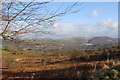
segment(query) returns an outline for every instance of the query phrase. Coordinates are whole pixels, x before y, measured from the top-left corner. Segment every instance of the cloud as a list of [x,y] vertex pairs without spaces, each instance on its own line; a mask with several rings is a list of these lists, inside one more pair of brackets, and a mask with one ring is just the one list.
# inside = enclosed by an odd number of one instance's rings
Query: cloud
[[[50,31],[54,32],[53,33],[52,35],[42,35],[38,34],[40,37],[41,38],[53,38],[57,39],[60,38],[64,38],[79,37],[90,37],[103,36],[114,37],[118,37],[118,24],[117,22],[113,22],[111,18],[98,22],[90,23],[86,22],[82,23],[75,23],[61,22],[57,22],[53,25],[54,27],[54,29],[50,29]],[[35,35],[33,36],[37,36],[37,34],[33,34]]]
[[87,23],[89,22],[81,23],[74,23],[60,22],[56,22],[54,25],[54,29],[49,29],[54,33],[51,35],[48,34],[47,36],[46,34],[44,35],[40,34],[42,35],[38,34],[33,34],[34,37],[37,38],[35,37],[39,38],[36,36],[40,36],[40,38],[55,38],[53,39],[64,38],[79,37],[90,37],[103,36],[114,37],[118,37],[118,33],[117,22],[113,22],[112,19],[109,18],[109,19],[99,22],[95,23],[96,22],[92,23]]
[[99,15],[99,14],[97,10],[93,10],[91,14],[92,17],[98,17]]
[[57,23],[53,26],[55,27],[54,31],[56,34],[57,35],[65,36],[69,36],[72,35],[70,34],[75,35],[76,30],[75,25],[74,23]]
[[80,23],[76,24],[72,23],[57,23],[53,26],[55,26],[55,29],[53,30],[55,34],[53,35],[52,36],[52,37],[57,38],[64,38],[77,37],[91,37],[95,35],[96,34],[96,30],[98,30],[93,27],[91,27],[91,24],[87,23]]
[[119,23],[115,22],[111,24],[113,25],[110,27],[114,28],[118,28],[118,24]]
[[98,23],[100,25],[98,26],[103,26],[107,27],[108,26],[112,23],[112,19],[110,18],[108,19]]
[[[117,24],[116,22],[112,22],[112,19],[106,19],[108,20],[104,21],[101,23],[97,22],[99,23],[77,23],[79,24],[71,23],[64,23],[60,22],[62,23],[58,22],[60,23],[55,23],[54,27],[56,28],[52,31],[56,34],[54,34],[50,37],[52,38],[63,38],[78,37],[89,37],[102,36],[117,37],[117,32],[118,34],[116,27],[117,29]],[[99,24],[99,26],[96,26],[96,24]],[[110,26],[111,22],[112,24],[110,28]],[[100,26],[104,26],[104,27],[100,27]],[[105,27],[106,25],[108,27]],[[116,29],[113,29],[114,28]]]
[[98,26],[109,28],[115,29],[118,28],[118,22],[113,22],[111,18],[108,19],[97,23],[97,27]]

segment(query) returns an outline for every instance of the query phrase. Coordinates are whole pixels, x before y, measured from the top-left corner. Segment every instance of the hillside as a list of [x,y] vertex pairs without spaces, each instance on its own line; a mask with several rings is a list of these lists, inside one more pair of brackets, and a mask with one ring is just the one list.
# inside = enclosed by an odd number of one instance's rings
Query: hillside
[[118,42],[118,39],[116,38],[104,37],[95,37],[93,38],[89,40],[88,39],[88,43],[95,44],[93,45],[98,44],[103,44],[110,43],[114,43]]
[[46,51],[51,51],[62,50],[77,49],[89,49],[102,48],[112,45],[116,44],[114,45],[118,44],[118,40],[117,38],[103,37],[86,38],[84,37],[72,37],[74,38],[59,39],[50,39],[52,38],[41,39],[29,40],[31,39],[26,40],[28,39],[22,41],[21,43],[16,43],[9,41],[2,40],[3,44],[3,46],[10,46],[12,48],[23,48],[25,50],[30,50],[43,51],[41,52]]
[[[113,80],[111,72],[116,71],[114,78],[115,77],[120,78],[118,72],[119,74],[120,58],[120,51],[118,47],[118,43],[114,42],[114,40],[108,43],[107,44],[107,39],[105,45],[97,44],[91,44],[90,42],[88,43],[89,40],[95,40],[92,38],[71,38],[67,39],[56,39],[58,40],[50,39],[38,39],[34,41],[35,40],[25,40],[18,43],[2,40],[3,48],[1,49],[3,52],[1,60],[2,60],[2,65],[1,67],[2,75],[0,75],[3,79],[23,79],[21,80],[28,79],[33,79],[50,78],[78,78],[83,79],[81,78],[88,80],[88,78],[97,78],[95,79],[90,79],[93,80],[101,80],[101,75],[103,79],[104,80],[106,80],[106,77],[110,78],[112,80]],[[105,73],[110,73],[110,75],[109,75]],[[41,52],[34,52],[36,51],[40,51]],[[60,48],[61,46],[59,45],[62,45],[62,48]],[[93,49],[88,49],[90,48],[95,48]],[[10,55],[6,55],[6,52],[8,54]],[[103,46],[105,47],[107,48],[103,48]],[[108,54],[109,52],[109,56],[108,58]],[[100,39],[99,37],[98,41]],[[44,52],[42,52],[43,49]],[[94,49],[97,48],[99,49]]]
[[[82,54],[81,51],[77,51],[73,50],[72,56],[67,54],[67,56],[65,51],[61,52],[65,54],[61,55],[56,55],[62,53],[57,51],[55,55],[46,55],[26,54],[18,54],[14,55],[14,53],[11,57],[11,55],[2,55],[2,75],[0,75],[0,77],[1,77],[6,80],[9,79],[20,79],[24,80],[28,79],[29,80],[31,79],[36,80],[46,78],[44,79],[63,78],[75,79],[78,78],[81,80],[89,80],[90,77],[91,79],[92,80],[101,80],[102,77],[102,80],[119,80],[120,78],[120,68],[119,70],[120,64],[120,50],[116,47],[109,47],[109,48],[101,49],[102,53],[100,54],[93,54],[95,53],[89,54]],[[110,54],[109,57],[109,62],[108,60],[106,50],[107,49]],[[71,54],[70,50],[69,50],[66,52],[70,54]],[[106,77],[110,78],[111,79],[106,79]],[[76,53],[80,55],[74,55],[73,54],[77,54]],[[116,73],[113,73],[114,72]]]

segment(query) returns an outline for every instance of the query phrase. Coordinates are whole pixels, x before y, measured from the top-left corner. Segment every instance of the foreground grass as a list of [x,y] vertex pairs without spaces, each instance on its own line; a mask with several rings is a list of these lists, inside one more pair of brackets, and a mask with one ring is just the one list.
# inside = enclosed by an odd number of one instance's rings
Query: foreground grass
[[[67,50],[52,52],[44,52],[42,53],[31,50],[27,50],[17,49],[18,53],[24,53],[25,54],[20,55],[12,55],[12,57],[11,59],[11,55],[4,55],[7,59],[5,62],[7,62],[6,64],[8,69],[4,69],[3,72],[3,77],[7,79],[12,77],[14,80],[16,77],[19,78],[27,79],[28,77],[35,80],[35,79],[46,78],[84,78],[83,80],[88,80],[87,78],[95,78],[90,80],[120,80],[120,70],[119,68],[120,66],[113,66],[119,63],[120,65],[120,54],[118,54],[119,50],[116,48],[112,48],[109,50],[110,54],[109,56],[110,60],[108,63],[107,58],[107,53],[104,52],[104,49],[102,54],[95,54],[97,52],[93,52],[95,53],[93,54],[88,54],[83,51],[79,50]],[[35,55],[39,53],[43,55],[41,56]],[[5,51],[9,51],[8,50],[4,49]],[[57,55],[62,55],[58,57]],[[13,50],[9,50],[10,51],[8,52],[12,51]],[[29,55],[27,55],[27,54],[31,54]],[[65,56],[66,54],[67,56],[67,57]],[[35,74],[35,76],[32,75]],[[8,57],[5,56],[10,56]],[[14,51],[16,51],[15,49]],[[89,53],[89,51],[87,52]],[[99,53],[98,51],[97,53]],[[34,55],[30,55],[32,54]]]
[[38,54],[38,52],[33,50],[27,50],[19,49],[7,48],[4,47],[0,48],[0,50],[1,53],[0,54],[9,54],[7,55],[12,54]]

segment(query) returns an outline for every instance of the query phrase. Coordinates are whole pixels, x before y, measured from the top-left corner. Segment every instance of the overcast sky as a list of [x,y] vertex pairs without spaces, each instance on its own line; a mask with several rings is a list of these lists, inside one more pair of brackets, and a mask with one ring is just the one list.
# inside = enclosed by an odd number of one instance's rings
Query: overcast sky
[[[79,37],[90,37],[103,36],[114,37],[118,37],[118,3],[116,2],[84,2],[81,7],[81,11],[77,13],[74,14],[70,14],[60,18],[60,20],[55,23],[54,26],[55,28],[53,30],[54,34],[52,35],[45,35],[42,37],[58,38],[62,38]],[[56,9],[58,4],[58,7],[61,3],[59,2],[57,3],[53,3],[51,7],[55,7],[54,4],[55,6],[56,4]],[[69,3],[68,2],[64,3],[64,4],[68,5]]]

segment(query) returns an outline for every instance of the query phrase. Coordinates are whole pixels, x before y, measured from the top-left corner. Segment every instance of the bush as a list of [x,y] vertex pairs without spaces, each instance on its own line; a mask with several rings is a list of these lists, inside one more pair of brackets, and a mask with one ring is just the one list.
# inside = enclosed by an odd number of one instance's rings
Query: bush
[[80,57],[80,60],[85,61],[89,61],[90,60],[90,56],[88,55],[84,55]]
[[81,50],[69,50],[69,55],[71,59],[79,58],[81,55],[85,55],[85,52]]
[[14,58],[10,56],[11,57],[6,58],[5,62],[6,66],[8,69],[12,68],[12,63],[14,60]]
[[[96,78],[99,80],[120,80],[120,75],[119,77],[120,73],[119,70],[111,68],[109,69],[103,70],[97,73],[96,71],[93,75],[92,73],[92,78]],[[92,80],[94,79],[90,79]],[[91,77],[90,76],[90,78],[91,78]]]
[[120,80],[119,76],[118,78],[119,72],[117,70],[113,69],[108,69],[106,73],[105,74],[105,78],[104,76],[103,80],[106,80],[106,76],[109,80]]

